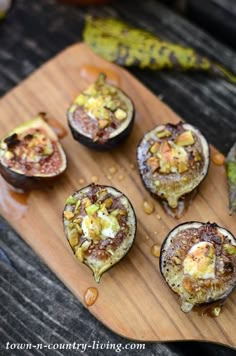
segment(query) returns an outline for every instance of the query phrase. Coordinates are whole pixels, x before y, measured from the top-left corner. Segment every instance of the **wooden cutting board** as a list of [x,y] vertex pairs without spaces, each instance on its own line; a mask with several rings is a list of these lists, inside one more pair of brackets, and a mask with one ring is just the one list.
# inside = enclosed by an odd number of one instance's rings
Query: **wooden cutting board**
[[[52,188],[45,191],[33,191],[28,198],[27,207],[16,201],[11,197],[4,206],[4,187],[1,182],[1,213],[65,284],[83,303],[83,297],[87,288],[93,286],[98,288],[99,296],[96,302],[89,310],[92,314],[108,327],[117,333],[131,339],[159,341],[174,340],[208,340],[236,346],[236,290],[228,299],[220,316],[215,318],[193,312],[186,314],[180,311],[179,303],[176,297],[169,289],[160,275],[157,258],[151,254],[151,247],[154,243],[161,244],[169,230],[179,223],[190,220],[207,221],[216,222],[236,234],[236,220],[228,215],[228,197],[225,170],[223,166],[216,166],[212,163],[207,179],[202,183],[199,193],[195,198],[187,213],[178,221],[166,215],[159,204],[155,202],[156,212],[147,216],[142,209],[143,199],[151,199],[141,183],[136,164],[136,147],[144,133],[158,124],[170,122],[175,123],[181,119],[176,114],[126,71],[115,65],[109,63],[98,57],[84,44],[76,44],[61,53],[43,66],[17,87],[0,100],[0,136],[15,126],[43,111],[47,112],[49,116],[57,119],[66,126],[66,110],[77,93],[86,88],[94,79],[90,69],[90,77],[82,69],[84,65],[96,66],[106,71],[133,100],[136,108],[135,124],[131,136],[127,142],[113,152],[101,153],[89,150],[72,139],[70,133],[61,141],[69,158],[67,174]],[[97,176],[100,183],[113,185],[125,193],[134,205],[138,220],[138,232],[136,241],[128,256],[107,273],[103,277],[99,285],[95,283],[89,269],[76,260],[64,236],[61,216],[66,197],[74,191],[91,182],[92,176]],[[115,165],[119,171],[112,175],[108,169]]]

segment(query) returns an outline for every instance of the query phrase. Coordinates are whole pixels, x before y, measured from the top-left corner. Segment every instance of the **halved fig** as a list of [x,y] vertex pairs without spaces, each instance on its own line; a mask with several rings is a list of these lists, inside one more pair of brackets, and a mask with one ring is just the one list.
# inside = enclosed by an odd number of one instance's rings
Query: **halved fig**
[[132,101],[125,93],[115,86],[105,82],[105,75],[101,73],[96,82],[89,86],[86,90],[76,97],[68,111],[68,124],[71,130],[74,139],[91,148],[99,150],[108,150],[116,146],[126,139],[129,135],[133,126],[134,118],[134,107]]
[[175,125],[173,124],[160,125],[145,134],[140,143],[137,150],[137,158],[140,174],[145,187],[155,196],[167,203],[169,207],[173,209],[177,208],[180,201],[181,201],[200,184],[207,174],[209,165],[209,147],[207,141],[197,128],[185,123],[181,122]]
[[60,175],[65,171],[67,165],[66,156],[62,147],[58,140],[58,139],[52,128],[46,123],[40,115],[35,118],[22,124],[11,131],[4,137],[0,141],[0,172],[1,174],[7,182],[17,188],[27,190],[46,186],[51,183]]
[[202,306],[208,304],[213,304],[217,307],[217,313],[213,316],[218,316],[223,303],[236,286],[236,239],[230,232],[214,223],[204,223],[192,221],[181,224],[177,226],[168,234],[161,247],[160,258],[160,271],[166,282],[173,292],[177,293],[181,300],[181,307],[182,311],[187,312],[191,311],[194,306]]
[[123,193],[112,187],[108,186],[92,184],[77,191],[72,195],[68,197],[63,213],[63,221],[65,234],[72,249],[75,255],[79,261],[87,265],[92,271],[96,282],[99,282],[102,275],[124,257],[128,252],[132,246],[136,235],[136,218],[134,210],[129,200]]

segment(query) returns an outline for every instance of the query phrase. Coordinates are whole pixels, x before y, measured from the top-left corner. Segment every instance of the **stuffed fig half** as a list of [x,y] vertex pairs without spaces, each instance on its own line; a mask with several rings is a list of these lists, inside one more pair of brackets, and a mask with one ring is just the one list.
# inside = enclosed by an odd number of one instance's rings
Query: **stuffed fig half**
[[91,85],[83,92],[77,96],[68,111],[68,123],[74,139],[87,146],[99,150],[108,150],[115,147],[127,138],[131,131],[134,120],[134,107],[132,101],[125,93],[115,86],[110,84],[106,83],[104,74],[100,74],[96,82]]
[[27,190],[46,186],[51,183],[60,175],[65,171],[67,165],[66,156],[58,138],[51,127],[46,123],[40,115],[39,116],[18,126],[3,137],[0,141],[0,172],[1,174],[7,182],[17,188]]
[[159,198],[164,202],[167,202],[168,206],[173,209],[177,208],[180,201],[184,199],[186,195],[194,191],[196,187],[200,184],[207,174],[209,165],[209,147],[207,141],[198,129],[188,124],[181,122],[175,125],[173,124],[160,125],[145,134],[140,143],[137,150],[137,158],[140,174],[145,187],[155,196]]
[[194,306],[201,306],[212,303],[219,306],[219,310],[228,295],[232,292],[236,285],[236,239],[229,231],[221,227],[216,224],[196,222],[185,222],[177,226],[168,234],[161,247],[160,260],[160,270],[166,282],[173,292],[177,293],[181,300],[181,307],[182,311],[187,312],[191,311]]
[[136,235],[136,218],[134,210],[130,202],[126,196],[115,188],[108,186],[91,184],[68,197],[63,213],[63,221],[65,234],[78,260],[86,265],[92,270],[96,282],[100,282],[101,275],[122,259],[128,252],[132,246]]

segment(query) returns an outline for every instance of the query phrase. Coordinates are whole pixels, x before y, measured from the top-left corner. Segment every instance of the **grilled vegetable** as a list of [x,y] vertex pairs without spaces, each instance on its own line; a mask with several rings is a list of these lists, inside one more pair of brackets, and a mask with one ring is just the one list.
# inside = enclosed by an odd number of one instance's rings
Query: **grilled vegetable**
[[105,75],[101,73],[95,83],[91,85],[75,99],[68,111],[68,123],[72,133],[73,137],[81,143],[91,148],[99,150],[107,150],[114,147],[126,139],[130,133],[134,122],[134,108],[130,99],[118,88],[105,82]]
[[232,292],[236,285],[236,239],[230,232],[214,223],[188,222],[177,226],[168,234],[161,247],[160,262],[160,270],[169,287],[180,297],[182,311],[187,312],[191,311],[194,306],[201,306],[205,304],[212,303],[219,308],[218,311],[228,295]]
[[67,163],[65,154],[60,144],[56,135],[49,125],[45,122],[40,115],[32,120],[24,123],[11,131],[4,137],[0,141],[0,172],[7,182],[16,187],[26,190],[47,186],[50,183],[54,182],[55,179],[65,171]]
[[107,60],[117,63],[124,66],[136,66],[140,68],[148,68],[153,70],[170,69],[185,70],[183,71],[191,70],[208,72],[223,78],[233,83],[236,83],[236,76],[220,65],[197,53],[194,49],[164,41],[152,34],[144,30],[130,26],[117,19],[111,18],[96,18],[88,17],[84,31],[84,41],[99,55]]
[[235,214],[236,212],[236,143],[235,143],[229,152],[227,158],[226,165],[227,169],[227,173],[229,192],[229,204],[230,214]]
[[140,175],[145,186],[152,194],[162,200],[167,202],[170,208],[176,209],[180,201],[184,199],[185,195],[193,191],[201,182],[207,174],[209,163],[209,148],[207,142],[199,130],[188,124],[180,122],[176,125],[171,124],[161,125],[146,133],[140,143],[137,150],[137,157]]
[[129,200],[124,194],[112,187],[92,184],[74,193],[74,194],[67,199],[63,214],[63,220],[65,233],[70,245],[79,261],[85,264],[92,270],[96,282],[99,282],[102,275],[124,257],[131,248],[135,238],[136,232],[136,217],[132,206]]

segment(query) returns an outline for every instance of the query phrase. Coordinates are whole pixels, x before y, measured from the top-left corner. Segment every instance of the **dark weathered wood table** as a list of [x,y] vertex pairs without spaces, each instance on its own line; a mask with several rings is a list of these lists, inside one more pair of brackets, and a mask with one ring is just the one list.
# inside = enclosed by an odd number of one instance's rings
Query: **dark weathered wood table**
[[[98,322],[73,296],[11,228],[6,222],[0,219],[0,293],[1,297],[0,310],[0,338],[2,355],[72,355],[77,351],[49,350],[6,350],[6,343],[29,343],[33,344],[70,343],[120,343],[124,346],[130,342],[114,334]],[[89,10],[60,5],[54,0],[46,0],[42,2],[17,0],[6,21],[0,24],[0,72],[1,76],[0,93],[3,94],[58,52],[74,42],[80,40],[85,15]],[[133,69],[132,73],[157,94],[187,121],[198,126],[218,149],[226,153],[236,139],[236,86],[198,74],[168,73],[152,73]],[[116,15],[134,24],[145,27],[164,38],[192,46],[236,72],[236,53],[220,44],[190,23],[171,12],[154,0],[138,1],[124,0],[94,11],[103,14]],[[146,344],[145,351],[122,350],[121,355],[141,354],[146,355],[189,355],[191,350],[203,355],[233,355],[236,351],[219,345],[194,342],[182,342],[163,344]],[[116,351],[92,350],[83,353],[93,355],[116,354]],[[0,117],[0,122],[8,119]]]

